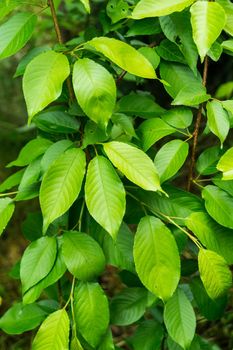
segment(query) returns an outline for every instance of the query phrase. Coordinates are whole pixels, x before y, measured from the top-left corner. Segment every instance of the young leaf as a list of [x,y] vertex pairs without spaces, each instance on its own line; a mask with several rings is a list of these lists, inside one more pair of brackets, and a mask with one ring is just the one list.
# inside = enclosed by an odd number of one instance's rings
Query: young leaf
[[185,222],[187,226],[198,238],[203,245],[208,249],[214,251],[221,256],[226,260],[228,264],[233,264],[233,257],[232,253],[233,247],[233,231],[217,224],[207,213],[203,212],[194,212],[187,218]]
[[162,138],[176,132],[177,130],[172,127],[161,119],[159,118],[153,118],[143,122],[140,126],[138,130],[141,135],[142,141],[143,151],[147,151],[151,146]]
[[170,14],[174,12],[181,11],[183,10],[194,2],[194,0],[170,0],[163,2],[165,1],[159,0],[140,0],[137,4],[133,11],[132,16],[132,18],[137,19],[139,19],[149,17],[154,17],[165,16]]
[[95,240],[86,234],[74,231],[64,232],[63,253],[63,257],[66,265],[69,271],[77,278],[84,281],[88,281],[99,275],[103,271],[105,264],[105,258],[102,250]]
[[232,277],[230,269],[228,267],[226,262],[223,257],[212,251],[208,250],[200,249],[198,257],[198,262],[200,274],[201,279],[208,295],[211,299],[216,299],[227,293],[232,284]]
[[162,341],[164,336],[164,331],[160,323],[157,322],[153,320],[147,320],[145,321],[140,323],[135,332],[129,339],[129,343],[133,345],[133,349],[136,350],[160,350],[161,348]]
[[165,301],[171,297],[175,290],[179,281],[180,275],[180,261],[178,249],[174,238],[170,231],[160,220],[151,216],[147,216],[142,218],[137,229],[134,246],[134,258],[137,272],[140,279],[145,286],[149,290],[160,298]]
[[0,59],[8,57],[14,54],[18,51],[25,45],[32,35],[37,19],[37,17],[30,13],[18,13],[12,17],[6,22],[0,26],[0,35],[1,39],[0,46]]
[[88,44],[95,48],[97,51],[101,53],[117,65],[128,72],[137,76],[150,79],[156,79],[156,74],[152,65],[144,56],[131,46],[121,41],[112,38],[102,37],[97,37],[88,42]]
[[[142,288],[126,288],[121,292],[119,293],[112,299],[110,307],[111,317],[111,323],[115,325],[124,326],[129,325],[135,322],[141,318],[145,312],[148,305],[148,301],[149,295],[148,291]],[[154,301],[156,298],[154,296]]]
[[0,327],[5,333],[10,334],[20,334],[35,328],[42,322],[47,315],[47,313],[41,308],[36,303],[28,305],[24,305],[21,303],[16,303],[9,309],[7,311],[0,319]]
[[25,166],[29,164],[34,160],[44,153],[52,144],[52,142],[46,139],[38,137],[38,138],[32,140],[27,143],[21,150],[18,157],[15,161],[10,162],[7,166],[7,167],[18,166]]
[[20,266],[20,276],[22,283],[23,294],[31,287],[40,281],[45,277],[46,277],[51,270],[54,264],[56,258],[57,252],[57,245],[55,237],[50,237],[46,236],[34,241],[28,246],[23,255]]
[[165,146],[161,147],[157,154],[156,154],[154,162],[160,178],[161,183],[165,181],[170,178],[177,173],[184,163],[188,155],[188,143],[180,140],[173,140],[163,145]]
[[212,101],[207,103],[207,113],[208,125],[210,129],[219,139],[221,143],[221,147],[223,146],[223,142],[224,142],[228,134],[230,128],[230,124],[227,112],[223,109],[221,102],[219,102],[214,100]]
[[64,308],[55,312],[49,315],[45,320],[40,327],[38,332],[36,335],[32,344],[32,350],[69,350],[69,318]]
[[15,206],[11,198],[1,198],[0,201],[0,236],[1,236],[12,216],[15,208]]
[[177,343],[184,349],[189,349],[190,346],[195,334],[196,322],[195,314],[191,304],[185,294],[181,289],[177,289],[177,290],[173,295],[168,301],[165,306],[164,313],[164,320],[168,333],[173,340]]
[[202,194],[203,197],[205,201],[205,206],[207,211],[211,217],[221,225],[229,228],[233,229],[233,219],[232,215],[233,205],[232,197],[229,194],[215,186],[209,185],[203,189]]
[[78,196],[80,191],[85,171],[86,162],[85,154],[81,149],[73,148],[74,149],[69,149],[64,153],[55,161],[54,161],[45,174],[42,181],[40,192],[40,202],[44,220],[43,230],[45,233],[49,225],[49,224],[66,212],[71,206]]
[[23,90],[28,112],[29,117],[28,122],[30,123],[35,114],[41,111],[52,102],[57,99],[60,95],[62,91],[62,87],[63,83],[70,73],[69,61],[65,55],[50,50],[37,56],[28,64],[23,77]]
[[224,28],[226,21],[226,15],[224,10],[222,6],[215,2],[203,1],[198,1],[193,4],[190,10],[191,12],[191,21],[193,32],[193,38],[195,43],[196,43],[202,63],[207,53],[210,49],[212,45],[219,36]]
[[142,151],[132,146],[122,142],[113,141],[108,143],[103,144],[104,150],[114,166],[118,168],[128,179],[136,184],[140,187],[146,190],[151,191],[156,191],[161,190],[159,179],[156,169],[151,159]]
[[229,148],[220,159],[217,165],[217,169],[223,173],[223,180],[233,180],[233,147]]
[[125,207],[126,203],[125,198],[125,191],[122,183],[116,172],[110,162],[105,157],[97,156],[89,163],[86,180],[85,189],[85,196],[87,208],[96,221],[115,239],[119,230],[125,211]]
[[102,65],[98,64],[94,61],[87,58],[83,58],[78,60],[74,65],[73,77],[73,81],[74,91],[79,104],[88,117],[98,124],[98,125],[104,129],[106,129],[109,120],[113,112],[115,106],[116,96],[116,86],[114,80],[112,76]]
[[79,282],[75,289],[74,300],[74,308],[76,324],[78,330],[90,345],[95,348],[100,342],[107,329],[109,322],[109,311],[108,302],[107,298],[102,289],[98,283]]

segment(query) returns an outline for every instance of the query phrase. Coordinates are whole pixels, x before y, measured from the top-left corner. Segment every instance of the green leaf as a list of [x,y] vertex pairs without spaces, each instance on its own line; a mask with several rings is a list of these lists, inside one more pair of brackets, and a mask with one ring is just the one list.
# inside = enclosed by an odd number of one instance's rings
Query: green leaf
[[191,69],[188,67],[177,63],[163,62],[160,65],[160,70],[161,78],[167,82],[170,86],[165,85],[165,88],[168,93],[174,100],[171,105],[182,105],[189,106],[198,105],[203,102],[204,102],[210,98],[210,95],[206,94],[206,89],[203,85],[200,76],[195,76]]
[[218,175],[213,178],[212,177],[212,181],[214,184],[215,185],[221,189],[225,191],[230,195],[233,197],[233,180],[230,180],[226,181],[221,179],[221,176]]
[[214,251],[221,256],[226,260],[228,264],[233,264],[233,258],[232,254],[233,246],[233,231],[217,224],[207,213],[201,212],[194,212],[186,219],[185,223],[190,230],[195,234],[203,245],[208,249]]
[[213,100],[213,101],[207,103],[207,115],[208,125],[210,129],[219,139],[221,143],[221,148],[227,136],[230,128],[230,124],[227,112],[223,109],[221,102]]
[[231,35],[233,35],[233,5],[231,1],[229,0],[217,0],[217,1],[223,8],[226,14],[226,23],[224,29],[225,31]]
[[155,70],[159,65],[160,61],[160,57],[159,56],[156,52],[154,48],[146,46],[139,48],[138,51],[139,52],[147,58],[147,59],[152,65]]
[[81,188],[86,166],[85,154],[81,149],[71,148],[62,154],[54,161],[45,174],[43,178],[40,190],[40,203],[44,220],[43,232],[46,232],[48,225],[67,211],[78,197]]
[[144,152],[137,148],[122,142],[113,141],[108,143],[103,144],[105,151],[108,157],[115,167],[119,169],[128,179],[142,188],[149,191],[156,191],[161,190],[159,179],[156,169],[152,161]]
[[143,150],[146,151],[155,143],[164,137],[176,132],[177,130],[172,127],[161,119],[159,118],[155,118],[144,121],[141,125],[138,130],[141,136],[142,142]]
[[156,49],[156,50],[160,57],[167,61],[177,62],[180,63],[184,64],[186,63],[185,58],[180,50],[178,45],[174,43],[167,39],[164,39]]
[[120,128],[122,129],[125,134],[133,137],[138,138],[135,132],[134,127],[134,123],[133,118],[122,113],[114,113],[111,118],[114,124],[115,125]]
[[0,192],[5,192],[5,191],[10,189],[14,187],[19,184],[21,180],[24,173],[25,169],[22,169],[14,173],[5,179],[0,185]]
[[121,98],[118,102],[116,108],[117,106],[117,112],[124,113],[131,116],[139,116],[143,118],[152,118],[160,116],[166,112],[166,110],[160,106],[155,102],[154,101],[152,96],[150,95],[143,94],[137,93],[131,93],[128,95],[126,95]]
[[164,313],[164,320],[168,333],[174,341],[180,345],[184,349],[189,349],[190,346],[195,334],[196,323],[196,319],[194,311],[190,302],[183,291],[181,289],[177,289],[177,291],[173,295],[168,301],[165,306]]
[[119,230],[125,211],[126,202],[125,197],[125,191],[122,183],[111,163],[104,157],[100,156],[97,156],[89,162],[87,174],[85,188],[85,198],[87,207],[90,213],[99,224],[115,239]]
[[83,142],[82,147],[85,148],[89,145],[92,145],[97,143],[100,142],[106,141],[108,138],[108,136],[104,130],[98,127],[98,125],[90,120],[88,120],[85,125],[84,130]]
[[109,311],[108,302],[107,298],[102,289],[98,283],[79,282],[75,289],[74,298],[74,307],[75,317],[77,329],[91,346],[95,348],[100,342],[102,338],[106,332],[109,322]]
[[21,150],[18,157],[15,161],[10,162],[7,166],[7,167],[18,166],[25,166],[29,164],[35,159],[39,157],[41,155],[52,145],[52,142],[46,139],[44,139],[39,137],[37,138],[32,140],[27,143]]
[[170,178],[177,173],[184,163],[188,155],[189,148],[188,143],[181,140],[176,139],[169,142],[162,146],[156,155],[154,162],[160,178],[161,183],[165,181]]
[[41,308],[36,303],[28,305],[24,305],[21,303],[16,303],[9,309],[6,312],[0,319],[0,327],[5,333],[10,334],[20,334],[33,329],[37,327],[44,319],[48,314]]
[[223,180],[233,180],[233,146],[232,148],[228,149],[220,159],[217,165],[217,169],[223,173]]
[[175,290],[179,281],[180,275],[180,261],[178,249],[174,238],[170,231],[160,220],[151,216],[147,216],[142,218],[137,229],[134,246],[134,258],[137,272],[140,279],[145,286],[149,290],[160,298],[165,301],[171,297]]
[[109,120],[113,112],[115,106],[116,96],[116,87],[115,82],[111,74],[101,65],[87,58],[77,60],[74,65],[73,77],[73,81],[74,91],[79,104],[87,116],[103,128],[106,129]]
[[202,63],[207,53],[210,49],[212,45],[221,33],[225,25],[226,21],[226,15],[224,10],[222,6],[215,2],[202,1],[198,1],[193,4],[190,10],[191,12],[191,21],[193,32],[193,38],[198,50]]
[[77,278],[81,280],[88,281],[98,276],[103,271],[105,264],[105,258],[102,250],[98,244],[96,243],[94,239],[86,234],[73,231],[65,232],[63,236],[64,237],[63,248],[63,256],[66,265],[69,271]]
[[80,0],[81,2],[84,6],[87,13],[90,14],[91,10],[90,8],[90,4],[89,0]]
[[88,42],[88,44],[95,48],[99,52],[109,59],[114,63],[124,70],[130,73],[143,78],[154,79],[156,78],[156,74],[152,65],[144,56],[131,46],[119,40],[111,38],[103,37],[97,37]]
[[50,133],[59,134],[64,134],[77,133],[79,129],[80,125],[79,121],[74,117],[63,111],[59,110],[47,110],[44,112],[40,113],[34,117],[33,121],[40,130]]
[[109,0],[106,8],[106,12],[109,18],[110,16],[112,23],[115,23],[119,21],[124,18],[128,18],[127,17],[129,13],[129,6],[127,2],[123,0]]
[[189,109],[185,107],[177,107],[169,110],[164,114],[162,115],[162,119],[167,123],[172,126],[176,128],[184,129],[189,127],[192,123],[193,117],[192,111]]
[[[111,317],[111,323],[115,325],[122,326],[126,326],[131,324],[139,320],[143,315],[148,305],[148,301],[149,295],[148,291],[142,288],[125,288],[112,299],[110,307]],[[156,298],[154,296],[154,301]]]
[[2,0],[0,4],[0,20],[1,20],[9,13],[13,10],[20,5],[20,1],[18,0]]
[[202,194],[203,199],[204,198],[205,202],[205,206],[207,211],[211,217],[221,225],[225,227],[227,227],[233,229],[233,218],[231,212],[232,214],[233,206],[233,202],[232,198],[229,194],[215,186],[209,185],[203,189]]
[[213,300],[209,297],[200,279],[201,278],[195,277],[196,278],[192,279],[191,285],[191,289],[201,314],[206,318],[211,321],[219,319],[223,316],[227,302],[227,300],[226,296]]
[[69,318],[64,308],[55,312],[49,315],[45,320],[40,327],[38,332],[36,335],[32,344],[32,350],[69,350]]
[[12,199],[7,197],[8,198],[1,198],[0,201],[0,236],[1,236],[12,216],[14,212],[15,206]]
[[115,350],[111,329],[109,328],[107,332],[101,340],[100,344],[97,349],[100,350]]
[[75,336],[72,340],[71,342],[70,349],[71,350],[83,350],[83,348],[78,338]]
[[74,145],[72,141],[68,140],[60,140],[50,146],[46,151],[42,158],[41,163],[41,167],[43,172],[46,172],[54,161],[59,158],[61,154],[63,154],[66,150],[70,148]]
[[136,6],[133,11],[132,16],[132,18],[137,19],[139,19],[149,17],[154,17],[165,16],[178,11],[183,11],[183,10],[194,2],[194,0],[169,0],[165,2],[164,2],[160,0],[141,0]]
[[141,323],[140,323],[135,332],[129,339],[129,343],[132,344],[134,350],[160,350],[161,348],[162,341],[164,336],[164,332],[162,327],[160,323],[156,322],[153,320],[147,320]]
[[44,289],[58,281],[63,275],[65,273],[66,269],[66,265],[65,265],[61,250],[61,240],[59,240],[58,243],[58,251],[56,259],[52,268],[48,275],[27,291],[23,296],[23,300],[24,304],[28,304],[33,302],[38,299],[41,293]]
[[0,59],[8,57],[14,54],[21,49],[25,45],[32,35],[37,19],[37,17],[30,13],[18,13],[12,17],[6,22],[0,26],[0,35],[1,39],[0,48]]
[[226,262],[223,257],[212,251],[208,250],[200,249],[198,257],[198,261],[200,276],[207,293],[211,299],[216,299],[227,293],[232,284],[232,277],[231,272],[228,267]]
[[216,166],[221,154],[220,149],[218,146],[213,146],[215,147],[206,148],[200,155],[197,160],[196,164],[196,168],[199,174],[205,175],[209,175],[213,174],[217,172]]
[[161,33],[161,30],[160,25],[158,19],[154,18],[145,18],[147,19],[138,20],[133,22],[133,23],[130,27],[125,36],[127,37],[131,37],[141,35],[148,35],[157,34]]
[[20,276],[22,283],[23,294],[31,287],[40,281],[45,277],[46,277],[51,270],[54,264],[56,258],[57,252],[57,245],[55,237],[50,237],[46,236],[34,241],[28,246],[23,255],[20,266]]
[[30,123],[35,114],[41,111],[52,102],[57,99],[60,95],[62,91],[62,87],[63,83],[70,73],[69,62],[66,56],[60,53],[50,50],[37,56],[28,64],[23,77],[23,90],[28,112],[29,117],[28,122]]
[[18,189],[20,192],[22,191],[29,186],[39,181],[41,172],[41,159],[42,157],[40,156],[31,162],[27,167],[20,182]]

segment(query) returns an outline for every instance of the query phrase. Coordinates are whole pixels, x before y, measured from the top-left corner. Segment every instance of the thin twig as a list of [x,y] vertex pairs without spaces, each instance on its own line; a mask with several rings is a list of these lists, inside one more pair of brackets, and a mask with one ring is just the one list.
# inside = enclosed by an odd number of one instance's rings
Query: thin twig
[[[201,122],[202,116],[203,103],[201,103],[198,110],[197,115],[194,132],[193,133],[193,142],[191,158],[190,164],[189,171],[188,179],[187,190],[190,191],[192,182],[193,180],[193,176],[196,158],[196,152],[198,143],[198,139]],[[208,69],[208,57],[206,56],[204,63],[203,78],[202,83],[206,88]]]

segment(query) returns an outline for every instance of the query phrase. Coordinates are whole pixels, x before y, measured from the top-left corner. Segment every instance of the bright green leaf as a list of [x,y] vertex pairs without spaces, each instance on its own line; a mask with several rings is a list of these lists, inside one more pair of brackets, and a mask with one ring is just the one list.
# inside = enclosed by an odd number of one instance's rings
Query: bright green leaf
[[90,14],[91,9],[90,8],[90,4],[89,0],[80,0],[81,2],[84,6],[87,13]]
[[5,229],[14,212],[15,206],[11,198],[1,198],[0,201],[0,237],[1,235]]
[[41,167],[43,172],[46,172],[54,161],[59,158],[59,156],[74,145],[72,141],[68,140],[60,140],[51,145],[46,151],[41,160]]
[[208,125],[210,129],[219,139],[221,143],[221,148],[227,136],[230,128],[230,124],[227,112],[223,109],[221,102],[219,102],[214,100],[212,101],[207,103],[207,115]]
[[167,123],[172,126],[176,128],[184,129],[189,127],[192,124],[193,116],[191,109],[189,109],[185,107],[177,107],[169,110],[164,114],[162,115],[162,119]]
[[233,146],[232,148],[228,149],[220,159],[217,165],[217,169],[223,173],[223,180],[233,180]]

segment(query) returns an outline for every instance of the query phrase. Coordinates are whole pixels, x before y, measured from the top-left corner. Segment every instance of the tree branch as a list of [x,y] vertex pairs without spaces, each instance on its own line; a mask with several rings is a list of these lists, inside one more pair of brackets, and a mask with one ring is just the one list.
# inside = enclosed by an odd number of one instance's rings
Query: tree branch
[[[193,176],[195,165],[196,157],[196,153],[197,149],[199,132],[201,123],[202,115],[203,103],[199,105],[199,109],[198,109],[196,121],[194,130],[193,135],[193,142],[191,158],[190,163],[188,179],[187,190],[190,191],[192,182],[193,180]],[[202,83],[206,88],[208,69],[208,57],[206,56],[204,63],[203,78]]]

